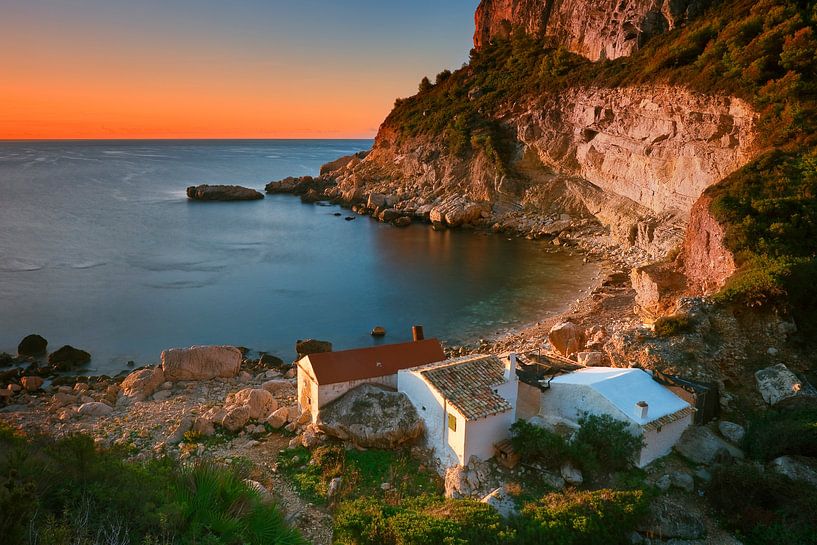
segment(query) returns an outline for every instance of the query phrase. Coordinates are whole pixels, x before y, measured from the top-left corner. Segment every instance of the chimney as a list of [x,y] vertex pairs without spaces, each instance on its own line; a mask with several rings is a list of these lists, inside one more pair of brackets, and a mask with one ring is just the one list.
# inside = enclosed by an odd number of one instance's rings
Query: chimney
[[412,328],[412,337],[414,342],[425,340],[424,339],[423,325],[413,325]]
[[516,353],[510,353],[508,357],[508,363],[505,368],[505,374],[504,378],[506,382],[510,382],[515,376],[517,365],[518,357]]
[[640,401],[636,403],[636,416],[644,421],[648,416],[648,412],[649,406],[646,401]]

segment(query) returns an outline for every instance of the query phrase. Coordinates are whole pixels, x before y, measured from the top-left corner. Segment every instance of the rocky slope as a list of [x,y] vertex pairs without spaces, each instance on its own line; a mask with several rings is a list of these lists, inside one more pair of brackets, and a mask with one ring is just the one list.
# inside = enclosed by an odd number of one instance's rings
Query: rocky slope
[[476,11],[474,43],[477,49],[483,48],[494,39],[506,37],[515,29],[521,29],[530,34],[551,39],[553,43],[592,60],[611,59],[629,55],[650,38],[682,25],[690,17],[700,12],[708,2],[701,0],[606,0],[599,1],[551,0],[483,0]]

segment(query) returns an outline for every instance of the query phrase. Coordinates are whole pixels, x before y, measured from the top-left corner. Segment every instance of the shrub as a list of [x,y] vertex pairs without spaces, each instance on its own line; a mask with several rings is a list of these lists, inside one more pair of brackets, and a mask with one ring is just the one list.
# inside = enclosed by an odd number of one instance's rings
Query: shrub
[[545,543],[555,545],[608,545],[629,543],[629,536],[648,509],[645,494],[642,490],[626,491],[616,491],[604,489],[593,491],[570,491],[548,494],[539,501],[525,505],[520,516],[515,522],[516,540],[517,545],[531,545]]
[[472,500],[445,500],[428,496],[410,499],[396,506],[387,504],[373,498],[362,498],[341,504],[335,516],[335,538],[337,543],[361,545],[433,545],[498,544],[507,542],[509,535],[500,517],[491,506]]
[[559,467],[571,454],[570,446],[565,438],[557,433],[551,431],[523,420],[519,420],[512,425],[511,430],[513,447],[525,462],[540,462],[552,467]]
[[632,434],[628,423],[614,419],[608,415],[589,415],[579,420],[580,428],[575,437],[573,445],[574,459],[584,469],[592,473],[614,471],[628,468],[637,460],[644,443],[643,436]]
[[671,316],[660,317],[655,323],[655,332],[658,336],[667,337],[677,335],[689,331],[691,324],[689,316],[685,314],[678,314]]
[[428,77],[423,77],[419,85],[419,92],[421,93],[425,93],[431,90],[433,87]]
[[813,487],[789,479],[771,471],[765,471],[751,464],[720,466],[715,469],[706,496],[731,530],[739,532],[739,536],[749,545],[772,545],[780,543],[796,543],[805,545],[817,543],[817,496]]
[[766,462],[783,455],[799,455],[813,457],[817,457],[817,408],[774,411],[767,411],[755,417],[750,420],[744,440],[744,445],[749,456],[754,459],[762,462]]

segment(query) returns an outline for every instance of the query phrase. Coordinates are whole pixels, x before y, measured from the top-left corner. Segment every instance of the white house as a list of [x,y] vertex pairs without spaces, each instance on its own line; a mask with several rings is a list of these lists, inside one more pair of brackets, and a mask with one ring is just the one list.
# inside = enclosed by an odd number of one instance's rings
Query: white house
[[359,385],[366,383],[397,389],[397,374],[399,370],[442,360],[446,356],[440,343],[436,338],[405,343],[376,346],[367,348],[313,354],[305,356],[297,362],[298,407],[303,411],[309,409],[314,423],[317,418],[320,409]]
[[540,413],[543,417],[556,416],[575,422],[585,414],[608,415],[616,419],[630,423],[633,433],[644,436],[645,444],[636,465],[643,467],[656,459],[669,453],[684,431],[693,422],[694,410],[688,403],[655,381],[649,373],[639,369],[590,367],[553,378],[542,394]]
[[494,445],[510,436],[509,429],[515,420],[515,409],[518,385],[515,370],[515,356],[504,359],[489,354],[452,359],[404,370],[398,371],[398,390],[408,397],[425,423],[427,445],[434,450],[442,468],[467,464],[472,455],[486,461],[494,455]]

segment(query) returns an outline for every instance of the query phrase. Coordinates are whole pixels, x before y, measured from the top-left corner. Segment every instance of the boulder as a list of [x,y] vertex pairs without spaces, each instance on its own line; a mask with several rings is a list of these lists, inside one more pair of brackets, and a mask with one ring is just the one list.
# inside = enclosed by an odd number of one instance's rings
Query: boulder
[[446,225],[452,227],[457,227],[466,224],[473,223],[481,219],[485,208],[481,205],[472,202],[462,197],[453,197],[433,207],[429,213],[429,220],[434,224]]
[[262,354],[259,360],[259,364],[264,367],[268,368],[272,368],[279,369],[284,367],[284,362],[282,359],[270,354]]
[[513,518],[519,514],[515,499],[509,494],[507,492],[503,486],[494,490],[482,498],[481,502],[491,506],[505,519],[509,519]]
[[371,332],[371,336],[376,337],[383,337],[386,335],[386,331],[384,327],[380,326],[377,326],[373,328]]
[[779,364],[760,370],[755,373],[755,377],[758,389],[765,402],[771,405],[775,405],[783,400],[799,396],[804,396],[813,397],[816,395],[813,387],[807,382],[800,379],[783,364]]
[[23,388],[28,392],[33,392],[39,390],[42,386],[44,382],[43,378],[36,376],[23,376],[20,381]]
[[798,456],[782,456],[773,460],[770,464],[770,468],[774,471],[785,476],[794,481],[800,482],[804,482],[817,488],[817,459]]
[[581,471],[573,466],[570,462],[566,462],[566,463],[562,465],[560,472],[561,475],[567,483],[574,486],[580,486],[583,482],[583,476]]
[[608,362],[605,362],[605,354],[597,351],[585,351],[577,353],[577,362],[581,365],[592,367],[599,367],[603,366]]
[[165,380],[165,376],[161,367],[153,367],[135,371],[127,376],[123,381],[120,386],[123,395],[128,398],[138,401],[143,401],[152,395]]
[[276,410],[268,417],[266,422],[274,429],[279,429],[283,427],[287,423],[288,419],[288,409],[285,407],[281,407]]
[[187,197],[192,200],[201,201],[238,201],[259,200],[264,198],[263,194],[253,189],[232,185],[210,185],[204,184],[202,185],[188,187],[186,191]]
[[285,193],[304,193],[314,181],[313,177],[307,176],[299,178],[288,177],[281,180],[268,183],[265,187],[265,191],[270,194]]
[[275,379],[264,382],[260,387],[276,397],[287,397],[295,394],[295,387],[290,380],[284,379]]
[[234,407],[228,410],[222,419],[220,423],[222,427],[231,432],[238,432],[250,421],[250,409],[246,406],[237,406],[239,407]]
[[683,456],[694,463],[710,465],[716,462],[732,459],[744,459],[744,454],[740,449],[718,437],[710,428],[701,426],[691,426],[684,433],[674,448]]
[[317,419],[318,428],[326,434],[362,447],[391,449],[413,441],[422,435],[424,428],[423,423],[409,399],[404,394],[369,384],[365,384],[353,389],[321,410]]
[[396,219],[395,219],[393,223],[396,227],[400,228],[404,228],[409,227],[412,223],[412,219],[408,216],[402,216]]
[[402,213],[398,210],[392,208],[388,208],[381,211],[378,217],[379,221],[386,223],[390,223],[402,217]]
[[91,355],[87,352],[73,347],[69,345],[65,345],[48,356],[48,362],[54,369],[62,371],[65,370],[70,370],[76,367],[89,363],[91,359]]
[[371,209],[380,208],[384,208],[387,204],[387,199],[386,195],[381,194],[377,193],[373,193],[369,195],[367,202],[367,208]]
[[305,340],[300,340],[296,341],[296,351],[299,359],[310,354],[317,353],[332,352],[332,344],[331,342],[312,339],[307,339]]
[[265,389],[257,389],[247,388],[239,391],[233,396],[231,405],[235,407],[240,406],[248,407],[250,419],[261,420],[266,419],[272,412],[278,408],[277,402],[270,392]]
[[22,339],[18,345],[17,352],[19,356],[39,356],[44,355],[47,351],[47,340],[41,336],[36,334],[31,334]]
[[674,539],[689,540],[703,539],[706,535],[706,530],[703,520],[703,513],[697,511],[689,506],[667,496],[660,496],[650,503],[649,515],[639,524],[638,531],[650,538],[656,538],[664,540]]
[[566,357],[579,352],[584,348],[586,341],[586,332],[583,328],[571,322],[562,322],[553,326],[548,335],[549,342],[557,351]]
[[197,417],[193,422],[192,431],[201,435],[207,437],[214,435],[215,431],[214,425],[211,420],[205,417]]
[[192,429],[194,421],[189,417],[185,417],[181,419],[179,425],[175,429],[170,435],[166,441],[167,444],[175,445],[183,441],[186,433]]
[[89,416],[96,417],[109,415],[113,412],[113,408],[105,403],[97,402],[86,402],[79,407],[77,413],[82,416]]
[[745,435],[745,429],[741,426],[735,423],[726,421],[721,421],[718,425],[718,429],[722,436],[731,442],[736,445],[740,445]]
[[173,381],[188,381],[211,380],[218,377],[223,378],[230,378],[238,375],[243,355],[239,349],[231,346],[195,346],[190,348],[180,349],[171,349],[162,352],[162,367],[166,380]]

